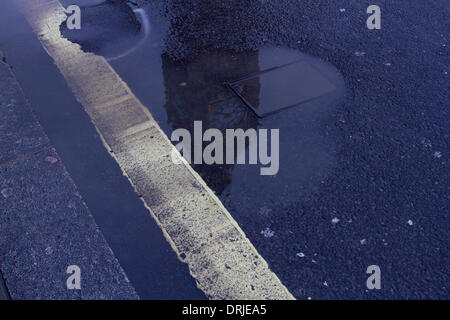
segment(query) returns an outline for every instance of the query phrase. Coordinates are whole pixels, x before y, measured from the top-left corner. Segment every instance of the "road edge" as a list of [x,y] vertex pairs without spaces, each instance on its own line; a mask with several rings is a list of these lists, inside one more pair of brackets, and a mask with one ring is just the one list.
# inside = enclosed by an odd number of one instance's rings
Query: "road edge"
[[40,0],[32,4],[27,0],[20,0],[16,2],[47,52],[54,61],[78,100],[89,115],[105,146],[116,161],[152,216],[158,224],[180,260],[188,264],[190,272],[203,292],[212,299],[294,299],[292,295],[273,272],[217,197],[200,177],[176,150],[177,156],[182,164],[176,166],[171,160],[171,155],[175,149],[153,118],[148,110],[135,96],[104,58],[87,53],[82,52],[79,46],[60,37],[59,26],[65,19],[64,9],[57,0]]

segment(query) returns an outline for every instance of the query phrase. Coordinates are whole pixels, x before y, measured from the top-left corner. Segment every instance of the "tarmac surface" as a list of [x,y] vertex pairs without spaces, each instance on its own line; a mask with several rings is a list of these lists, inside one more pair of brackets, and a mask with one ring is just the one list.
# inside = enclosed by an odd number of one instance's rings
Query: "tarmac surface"
[[[231,188],[223,193],[221,199],[273,270],[297,298],[330,299],[448,299],[449,191],[448,156],[449,120],[448,41],[447,37],[449,8],[444,1],[377,2],[382,11],[382,30],[367,30],[366,23],[368,2],[360,1],[329,2],[280,0],[276,1],[226,1],[205,5],[205,1],[167,1],[159,2],[165,27],[152,26],[162,29],[162,66],[168,58],[188,66],[209,53],[213,56],[217,50],[246,52],[272,46],[293,48],[333,65],[341,74],[345,82],[346,94],[342,102],[320,115],[279,113],[278,122],[288,124],[293,117],[306,116],[309,123],[302,122],[295,127],[316,137],[309,146],[298,136],[292,143],[298,146],[298,159],[316,149],[320,166],[306,178],[302,180],[302,166],[308,168],[308,162],[298,161],[298,167],[288,173],[304,182],[300,187],[290,180],[283,192],[263,188],[261,183],[256,184],[262,191],[260,195],[241,195],[255,188],[252,180],[231,180]],[[143,90],[157,86],[125,71],[138,64],[149,74],[149,61],[137,53],[112,64],[155,116],[159,108]],[[374,264],[380,266],[382,275],[382,290],[368,290],[366,286],[366,268]],[[165,132],[170,133],[173,127],[169,116],[158,118],[162,126],[169,119]],[[155,8],[155,1],[150,1],[147,8]],[[277,199],[270,198],[271,192],[276,192]],[[148,59],[153,61],[154,56],[147,52]],[[281,158],[280,176],[283,170],[283,158]]]

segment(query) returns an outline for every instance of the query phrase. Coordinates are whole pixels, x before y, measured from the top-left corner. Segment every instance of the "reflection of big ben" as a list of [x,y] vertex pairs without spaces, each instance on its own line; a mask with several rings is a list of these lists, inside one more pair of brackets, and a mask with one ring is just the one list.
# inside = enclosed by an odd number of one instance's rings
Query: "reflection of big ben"
[[[224,83],[254,72],[258,70],[258,52],[248,52],[234,53],[222,50],[204,52],[188,63],[172,61],[167,55],[162,55],[162,63],[166,94],[166,109],[168,116],[168,120],[172,125],[174,129],[183,128],[189,130],[193,136],[194,121],[202,121],[203,130],[210,128],[216,128],[225,133],[225,129],[242,129],[257,128],[257,118]],[[193,165],[194,169],[201,175],[206,182],[217,194],[221,194],[231,180],[232,165]],[[258,100],[260,88],[259,81],[256,77],[242,89],[247,97]]]

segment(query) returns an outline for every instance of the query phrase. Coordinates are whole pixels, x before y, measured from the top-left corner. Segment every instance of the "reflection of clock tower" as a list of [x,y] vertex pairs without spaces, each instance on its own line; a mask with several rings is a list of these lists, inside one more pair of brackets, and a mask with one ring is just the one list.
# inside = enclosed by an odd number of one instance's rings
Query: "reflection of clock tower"
[[[244,130],[251,128],[257,129],[257,118],[253,113],[224,83],[228,81],[235,80],[247,74],[258,71],[258,51],[235,53],[223,50],[215,50],[202,53],[188,63],[172,61],[166,54],[162,56],[163,73],[166,93],[166,103],[165,107],[168,115],[168,120],[174,129],[183,128],[193,133],[194,121],[202,121],[203,131],[212,128],[217,128],[225,134],[225,129],[235,129],[240,128]],[[193,165],[194,169],[203,177],[206,182],[217,194],[221,194],[230,182],[232,165]],[[242,88],[244,94],[254,100],[258,100],[260,88],[259,81],[256,77]],[[204,147],[209,143],[204,143]]]

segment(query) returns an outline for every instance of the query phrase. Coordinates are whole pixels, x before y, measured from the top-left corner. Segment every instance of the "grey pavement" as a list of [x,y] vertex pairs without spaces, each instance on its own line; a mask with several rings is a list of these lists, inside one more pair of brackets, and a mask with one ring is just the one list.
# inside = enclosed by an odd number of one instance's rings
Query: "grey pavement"
[[[0,135],[2,139],[0,147],[0,270],[12,299],[139,299],[137,294],[104,238],[61,160],[33,114],[31,107],[25,98],[9,66],[5,62],[0,62]],[[68,290],[66,283],[69,276],[66,269],[71,265],[79,266],[81,273],[81,290]],[[0,298],[6,298],[7,294],[4,289],[0,291]]]

